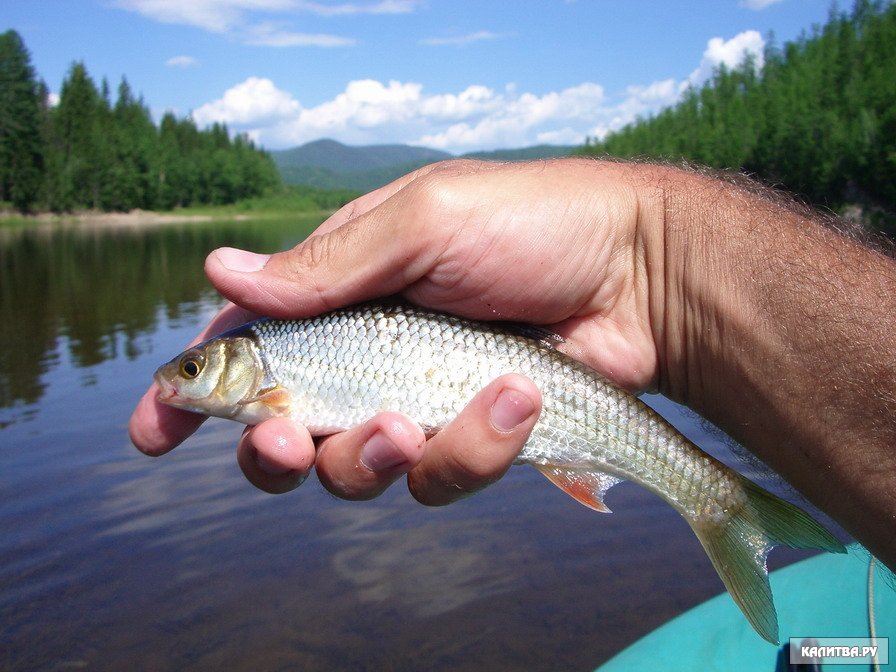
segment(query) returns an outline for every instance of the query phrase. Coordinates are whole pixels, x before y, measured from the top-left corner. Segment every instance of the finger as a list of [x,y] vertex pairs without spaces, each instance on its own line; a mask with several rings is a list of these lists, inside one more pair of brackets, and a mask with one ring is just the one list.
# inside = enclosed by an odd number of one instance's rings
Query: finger
[[238,463],[247,479],[259,489],[272,494],[281,494],[296,488],[305,480],[314,463],[315,455],[314,443],[307,429],[285,418],[273,418],[253,427],[247,427],[238,443],[237,452]]
[[[157,401],[159,389],[154,382],[137,404],[129,421],[128,430],[131,441],[141,452],[153,456],[158,456],[170,451],[195,432],[206,418],[206,416],[168,406]],[[191,346],[219,333],[252,319],[255,315],[230,303],[222,309],[187,347]]]
[[406,224],[399,227],[378,226],[373,220],[376,210],[326,234],[312,237],[290,250],[272,255],[260,255],[232,248],[221,248],[212,252],[206,260],[205,269],[207,276],[219,292],[233,302],[257,313],[279,318],[304,317],[329,311],[337,307],[397,292],[426,274],[435,258],[435,248],[425,235],[419,236],[408,233]]
[[427,187],[419,177],[368,211],[325,233],[312,236],[290,250],[272,255],[260,255],[232,248],[221,248],[212,252],[206,260],[206,274],[219,292],[235,303],[255,312],[275,317],[305,317],[370,298],[396,293],[425,276],[437,262],[452,234],[452,227],[443,225],[445,219],[451,219],[450,207],[441,202],[437,188]]
[[223,332],[246,323],[259,317],[260,314],[245,309],[232,303],[228,303],[212,318],[208,324],[192,342],[187,346],[188,348]]
[[457,418],[428,441],[423,461],[408,474],[408,487],[417,500],[426,505],[444,505],[478,491],[499,479],[511,465],[524,445],[541,412],[542,402],[540,391],[530,379],[516,374],[509,374],[497,379],[477,394]]
[[129,422],[128,430],[131,441],[138,450],[150,456],[158,456],[170,451],[195,432],[207,417],[202,415],[164,405],[156,400],[160,389],[154,382],[137,404]]
[[316,464],[319,479],[327,490],[342,498],[352,500],[365,500],[378,496],[391,484],[416,466],[421,460],[426,439],[423,431],[418,425],[402,414],[384,411],[362,425],[330,437],[320,443]]

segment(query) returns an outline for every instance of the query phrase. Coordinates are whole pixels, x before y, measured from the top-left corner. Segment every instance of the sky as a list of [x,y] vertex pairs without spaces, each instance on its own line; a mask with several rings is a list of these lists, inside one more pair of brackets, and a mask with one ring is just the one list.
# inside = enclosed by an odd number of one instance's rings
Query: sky
[[122,76],[140,94],[158,122],[165,110],[193,118],[200,127],[224,121],[232,131],[246,133],[267,150],[284,149],[326,137],[354,145],[401,143],[429,146],[453,153],[546,144],[579,144],[674,103],[688,85],[700,85],[720,63],[735,65],[752,53],[761,67],[763,48],[771,36],[780,45],[826,21],[832,0],[257,0],[1,0],[0,31],[15,29],[25,42],[38,76],[57,94],[72,63],[82,61],[97,84],[106,78],[114,95]]

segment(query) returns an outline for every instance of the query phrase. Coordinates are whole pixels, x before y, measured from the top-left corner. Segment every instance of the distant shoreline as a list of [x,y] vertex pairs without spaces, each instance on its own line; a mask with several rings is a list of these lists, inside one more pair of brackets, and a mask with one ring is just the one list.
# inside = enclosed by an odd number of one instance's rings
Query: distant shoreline
[[92,210],[67,213],[42,213],[27,215],[11,212],[0,212],[0,228],[5,224],[12,226],[37,227],[63,225],[74,225],[87,228],[138,228],[169,224],[198,223],[224,219],[235,221],[248,220],[253,216],[247,213],[233,214],[183,214],[135,209],[127,212],[105,212]]

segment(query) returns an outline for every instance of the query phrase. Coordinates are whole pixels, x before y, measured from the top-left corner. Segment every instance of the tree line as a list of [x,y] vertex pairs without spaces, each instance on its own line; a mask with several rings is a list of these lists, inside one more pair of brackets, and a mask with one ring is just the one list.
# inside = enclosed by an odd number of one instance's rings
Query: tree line
[[126,79],[121,80],[114,103],[105,79],[98,89],[83,63],[74,63],[68,71],[55,104],[45,83],[37,78],[24,43],[14,30],[0,34],[0,201],[8,202],[19,211],[50,210],[59,212],[85,208],[118,211],[134,209],[166,209],[197,204],[225,204],[265,193],[280,184],[279,172],[270,157],[243,134],[231,138],[226,125],[216,124],[201,131],[189,117],[179,118],[167,111],[157,127],[141,97],[135,95]]
[[780,48],[769,38],[761,70],[752,59],[733,69],[719,68],[711,79],[701,87],[689,89],[678,104],[628,126],[599,141],[587,142],[580,154],[692,161],[713,167],[744,170],[805,197],[815,203],[835,208],[851,202],[893,213],[896,200],[896,4],[882,1],[857,0],[850,14],[833,8],[825,25]]

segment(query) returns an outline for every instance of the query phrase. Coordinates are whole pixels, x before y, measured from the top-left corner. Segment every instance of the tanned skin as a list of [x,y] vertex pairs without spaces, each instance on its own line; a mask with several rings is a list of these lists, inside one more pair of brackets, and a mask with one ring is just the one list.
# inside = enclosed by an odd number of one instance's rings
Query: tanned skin
[[660,390],[713,421],[772,467],[821,509],[830,514],[891,568],[896,567],[896,271],[894,260],[873,246],[859,242],[845,223],[813,213],[772,192],[740,180],[732,184],[695,173],[659,169],[657,181],[667,180],[663,250],[665,310],[657,316],[656,342],[663,349]]

